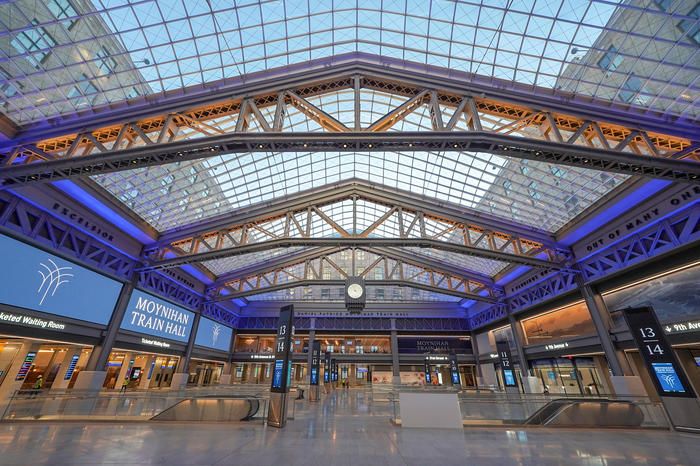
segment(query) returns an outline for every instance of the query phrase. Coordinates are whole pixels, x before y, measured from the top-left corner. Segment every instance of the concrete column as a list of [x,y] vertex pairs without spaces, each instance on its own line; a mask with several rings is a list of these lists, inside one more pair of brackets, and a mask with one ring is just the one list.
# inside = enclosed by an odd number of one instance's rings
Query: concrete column
[[516,320],[514,316],[509,314],[508,318],[512,332],[521,371],[523,377],[531,375],[530,365],[525,354],[524,347],[525,338],[520,323]]
[[202,313],[198,311],[195,315],[185,354],[179,361],[170,386],[171,389],[179,390],[185,388],[189,374],[189,366],[200,319]]
[[55,379],[51,386],[51,390],[62,390],[67,388],[71,379],[65,380],[66,374],[71,364],[73,357],[76,356],[80,358],[82,351],[82,347],[71,347],[64,352],[63,358]]
[[220,379],[220,385],[230,385],[232,382],[233,355],[235,346],[236,334],[234,329],[232,336],[228,354],[227,361],[224,365],[223,373]]
[[399,358],[398,337],[397,332],[395,329],[395,319],[391,319],[391,325],[392,327],[390,344],[391,342],[392,366],[392,383],[395,385],[400,385],[400,363]]
[[313,343],[315,340],[315,330],[313,329],[309,331],[309,338],[307,358],[307,375],[306,379],[309,384],[311,383],[311,378],[312,354]]
[[149,388],[151,377],[150,379],[149,374],[152,378],[156,371],[155,367],[151,371],[151,367],[156,359],[156,355],[149,355],[146,359],[145,367],[143,369],[142,375],[139,384],[138,389],[147,389]]
[[129,352],[126,352],[123,360],[122,365],[118,374],[116,383],[114,388],[117,390],[121,389],[124,379],[129,376],[131,364],[130,363],[133,353]]
[[134,273],[132,280],[124,285],[121,291],[114,311],[108,326],[102,337],[100,344],[94,347],[86,366],[78,375],[74,388],[85,390],[101,390],[106,374],[106,366],[127,307],[136,283],[138,279],[138,273]]

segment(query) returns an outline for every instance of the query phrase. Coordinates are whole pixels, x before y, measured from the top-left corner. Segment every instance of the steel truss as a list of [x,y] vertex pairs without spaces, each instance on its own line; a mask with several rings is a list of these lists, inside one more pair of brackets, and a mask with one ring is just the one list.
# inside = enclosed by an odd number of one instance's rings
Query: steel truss
[[[374,317],[364,317],[360,315],[356,317],[319,317],[311,318],[305,317],[295,318],[295,329],[300,330],[355,330],[378,331],[388,331],[393,329],[405,331],[458,331],[463,332],[469,330],[467,319],[457,318],[396,318]],[[269,317],[245,316],[237,319],[236,328],[244,330],[271,330],[276,328],[276,317]]]
[[[431,88],[412,83],[410,77],[401,82],[378,73],[370,75],[347,75],[315,82],[311,80],[271,91],[276,82],[271,81],[255,95],[248,95],[193,108],[25,144],[10,151],[4,158],[0,174],[1,186],[15,186],[35,182],[71,178],[240,152],[379,151],[474,151],[622,173],[696,183],[700,183],[700,164],[677,159],[681,157],[697,160],[697,145],[688,139],[588,118],[581,118],[557,111],[527,106],[459,90],[462,82],[441,83],[445,88]],[[365,128],[360,125],[360,90],[380,91],[406,97],[405,101]],[[309,101],[313,97],[348,89],[355,91],[354,121],[350,124],[344,123]],[[428,131],[386,132],[415,112],[430,111],[431,127]],[[292,108],[324,130],[314,133],[284,132],[284,118]],[[447,121],[442,115],[449,108],[453,115]]]
[[[167,237],[146,251],[147,269],[163,269],[191,263],[198,263],[282,247],[299,246],[322,248],[370,248],[375,253],[381,247],[381,253],[407,263],[416,262],[416,257],[400,256],[390,250],[397,247],[425,247],[505,262],[558,269],[566,268],[572,256],[569,250],[546,238],[540,233],[522,228],[522,233],[517,233],[518,226],[510,224],[508,233],[492,229],[485,217],[483,224],[472,223],[469,218],[452,216],[444,213],[440,216],[413,203],[403,203],[398,196],[384,196],[379,189],[370,196],[365,196],[363,188],[351,186],[349,190],[331,188],[304,199],[302,203],[290,206],[282,201],[252,215],[244,216],[239,223],[219,225],[210,230],[204,228],[183,234]],[[466,272],[460,276],[488,285],[485,275]],[[351,202],[353,209],[333,208]],[[352,210],[352,219],[345,216],[348,210]],[[277,267],[290,266],[285,261]],[[257,270],[252,275],[269,272]],[[421,258],[423,265],[427,259]]]
[[[327,286],[342,286],[349,274],[367,278],[374,270],[379,270],[384,278],[380,280],[367,279],[367,285],[394,286],[408,286],[433,292],[488,302],[495,302],[503,293],[501,289],[462,276],[439,266],[433,268],[419,260],[404,259],[386,249],[380,251],[369,249],[365,251],[373,256],[369,265],[350,271],[337,262],[334,257],[343,250],[330,249],[309,255],[301,261],[288,261],[287,263],[221,281],[208,289],[207,294],[215,301],[223,301],[261,293],[291,288],[316,285]],[[357,249],[349,249],[351,264],[357,264]]]

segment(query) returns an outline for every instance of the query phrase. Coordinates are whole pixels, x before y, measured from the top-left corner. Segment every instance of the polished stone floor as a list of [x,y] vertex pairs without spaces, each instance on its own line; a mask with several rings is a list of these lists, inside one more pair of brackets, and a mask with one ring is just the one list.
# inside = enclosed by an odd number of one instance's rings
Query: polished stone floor
[[207,424],[101,423],[0,423],[0,465],[86,465],[99,464],[122,465],[158,464],[167,465],[246,465],[267,466],[317,465],[380,466],[403,465],[439,466],[448,465],[569,465],[679,465],[700,466],[700,436],[659,431],[651,431],[475,428],[462,431],[411,429],[401,429],[390,424],[387,407],[367,402],[368,395],[360,391],[334,393],[316,405],[301,401],[295,419],[282,430],[255,425]]

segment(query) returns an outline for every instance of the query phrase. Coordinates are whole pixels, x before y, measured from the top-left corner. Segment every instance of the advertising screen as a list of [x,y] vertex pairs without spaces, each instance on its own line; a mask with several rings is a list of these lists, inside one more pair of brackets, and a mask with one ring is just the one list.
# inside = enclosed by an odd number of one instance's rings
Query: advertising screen
[[201,316],[195,340],[195,344],[201,346],[228,352],[230,348],[233,332],[231,328],[207,318]]
[[272,387],[277,389],[281,389],[283,380],[284,360],[276,360],[275,363],[273,375]]
[[134,290],[128,305],[120,328],[140,333],[182,342],[188,342],[194,318],[194,313],[171,303],[139,290]]
[[0,255],[2,262],[0,269],[0,302],[9,305],[104,325],[108,324],[122,287],[121,283],[42,250],[0,234]]
[[505,385],[508,386],[516,386],[515,378],[512,370],[504,370],[503,373],[505,377]]

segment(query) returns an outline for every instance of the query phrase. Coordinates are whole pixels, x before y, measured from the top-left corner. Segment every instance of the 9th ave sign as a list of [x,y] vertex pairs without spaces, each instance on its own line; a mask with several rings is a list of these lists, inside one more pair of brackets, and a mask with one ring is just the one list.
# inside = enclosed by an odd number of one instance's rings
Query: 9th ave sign
[[679,323],[668,324],[663,327],[665,333],[670,335],[671,334],[683,333],[696,332],[700,331],[700,320],[696,320],[694,321],[690,321]]

